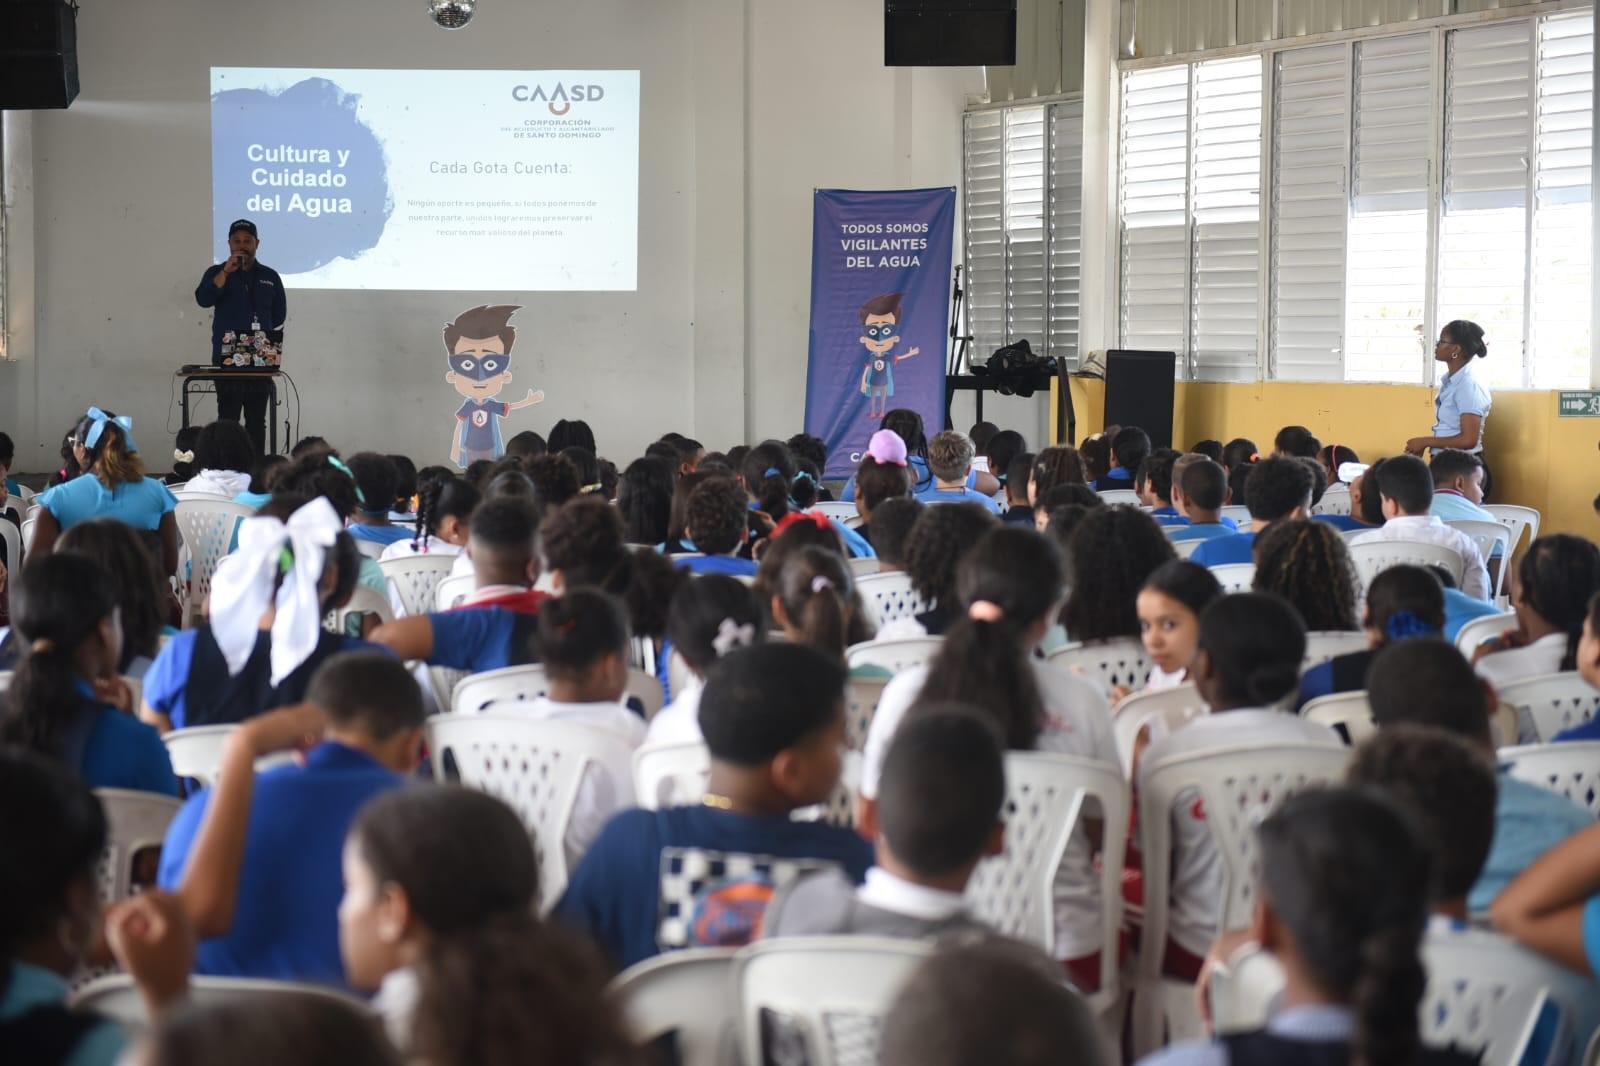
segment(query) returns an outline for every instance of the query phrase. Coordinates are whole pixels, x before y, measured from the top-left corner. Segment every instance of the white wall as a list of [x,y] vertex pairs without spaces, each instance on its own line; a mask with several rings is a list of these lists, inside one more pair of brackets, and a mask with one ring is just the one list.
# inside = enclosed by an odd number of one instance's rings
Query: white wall
[[[249,6],[200,0],[86,0],[78,21],[83,92],[70,110],[32,115],[32,153],[22,164],[11,262],[15,294],[32,293],[13,325],[12,363],[0,363],[0,424],[19,441],[18,469],[48,470],[62,429],[91,402],[131,414],[152,466],[164,470],[175,413],[171,370],[209,355],[209,314],[194,306],[192,288],[219,250],[210,248],[209,67],[216,64],[315,67],[638,68],[643,74],[639,290],[622,294],[291,292],[288,359],[304,408],[297,432],[325,434],[345,448],[406,452],[420,460],[441,460],[456,398],[444,383],[438,330],[460,309],[482,300],[519,303],[518,383],[545,389],[550,399],[509,424],[545,432],[557,417],[586,417],[609,455],[626,460],[668,428],[693,433],[714,447],[800,429],[804,401],[811,191],[815,187],[889,188],[959,184],[960,114],[965,94],[982,88],[978,69],[895,71],[882,68],[882,7],[871,0],[597,0],[572,5],[483,0],[475,25],[453,35],[432,27],[417,0],[290,0]],[[273,262],[270,220],[262,220],[262,262]]]

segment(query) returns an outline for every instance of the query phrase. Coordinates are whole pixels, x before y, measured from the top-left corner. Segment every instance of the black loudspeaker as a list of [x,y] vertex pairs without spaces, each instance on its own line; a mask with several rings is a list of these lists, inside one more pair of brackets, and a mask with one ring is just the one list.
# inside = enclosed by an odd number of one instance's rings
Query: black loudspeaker
[[885,0],[885,66],[1010,66],[1016,63],[1017,25],[1016,0]]
[[1173,418],[1176,353],[1170,351],[1110,350],[1106,353],[1104,425],[1137,426],[1145,430],[1154,448],[1171,447]]
[[76,47],[76,6],[69,0],[0,0],[0,109],[21,110],[68,107],[79,93],[79,77]]

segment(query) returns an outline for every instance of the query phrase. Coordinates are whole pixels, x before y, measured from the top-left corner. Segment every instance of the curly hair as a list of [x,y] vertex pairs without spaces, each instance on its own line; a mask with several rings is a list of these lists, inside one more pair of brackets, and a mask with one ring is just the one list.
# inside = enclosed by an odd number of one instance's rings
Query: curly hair
[[1042,499],[1051,488],[1064,484],[1087,484],[1089,477],[1084,454],[1070,445],[1057,445],[1042,449],[1036,456],[1031,478],[1034,486],[1029,497],[1035,502]]
[[1258,535],[1254,545],[1256,568],[1253,585],[1254,591],[1278,594],[1298,611],[1307,631],[1346,631],[1358,629],[1359,578],[1342,536],[1331,524],[1307,519],[1274,522]]
[[273,495],[301,496],[309,498],[320,496],[327,498],[341,519],[347,519],[357,510],[359,503],[356,484],[351,475],[333,464],[331,452],[313,448],[278,471],[272,483]]
[[690,496],[686,518],[686,531],[698,549],[708,555],[722,555],[735,551],[740,545],[747,528],[746,494],[731,477],[712,477],[695,487]]
[[903,551],[907,570],[913,587],[926,605],[953,606],[957,568],[962,556],[999,522],[986,508],[974,503],[944,503],[929,506],[918,516],[906,538]]
[[909,467],[886,462],[881,464],[871,454],[863,455],[856,474],[856,493],[870,516],[881,503],[889,499],[911,496],[913,489],[913,476]]
[[1093,509],[1080,520],[1070,535],[1066,552],[1070,593],[1059,617],[1072,641],[1091,641],[1140,636],[1136,606],[1137,594],[1155,569],[1176,557],[1172,544],[1157,522],[1135,507],[1114,506]]
[[1106,432],[1092,436],[1085,440],[1079,450],[1084,468],[1086,480],[1091,482],[1105,476],[1110,470],[1112,455],[1110,435],[1111,427]]
[[545,454],[524,459],[521,464],[534,487],[535,501],[542,511],[547,513],[579,495],[581,486],[578,469],[568,455],[553,451]]
[[622,521],[613,506],[596,497],[580,497],[546,514],[539,528],[541,550],[548,568],[561,571],[565,588],[596,587],[621,599],[627,608],[631,631],[638,636],[659,637],[665,633],[667,611],[672,597],[687,575],[654,551],[635,551],[626,546]]

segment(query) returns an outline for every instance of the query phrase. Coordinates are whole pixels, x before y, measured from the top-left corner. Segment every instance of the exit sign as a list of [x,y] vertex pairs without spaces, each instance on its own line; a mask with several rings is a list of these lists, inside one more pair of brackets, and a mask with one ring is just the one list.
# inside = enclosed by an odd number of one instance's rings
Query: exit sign
[[1560,417],[1593,417],[1600,418],[1600,391],[1559,391],[1558,412]]

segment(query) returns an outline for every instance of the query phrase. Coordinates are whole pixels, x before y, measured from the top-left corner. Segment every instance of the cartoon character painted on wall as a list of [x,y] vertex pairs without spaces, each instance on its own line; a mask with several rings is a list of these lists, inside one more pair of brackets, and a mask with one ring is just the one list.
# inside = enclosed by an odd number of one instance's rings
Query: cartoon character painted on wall
[[520,307],[516,305],[479,305],[464,311],[444,328],[443,336],[449,368],[444,380],[465,400],[457,412],[450,450],[452,459],[462,470],[479,459],[496,459],[505,452],[499,422],[512,411],[543,401],[544,392],[529,390],[524,398],[510,403],[496,398],[513,379],[509,366],[517,329],[508,320]]
[[861,377],[860,392],[869,397],[869,418],[880,418],[888,412],[888,399],[894,395],[893,367],[896,362],[918,355],[921,349],[914,347],[899,355],[891,356],[892,350],[901,339],[899,326],[903,318],[902,293],[888,293],[875,296],[860,308],[859,315],[863,331],[860,341],[867,349],[868,355]]

